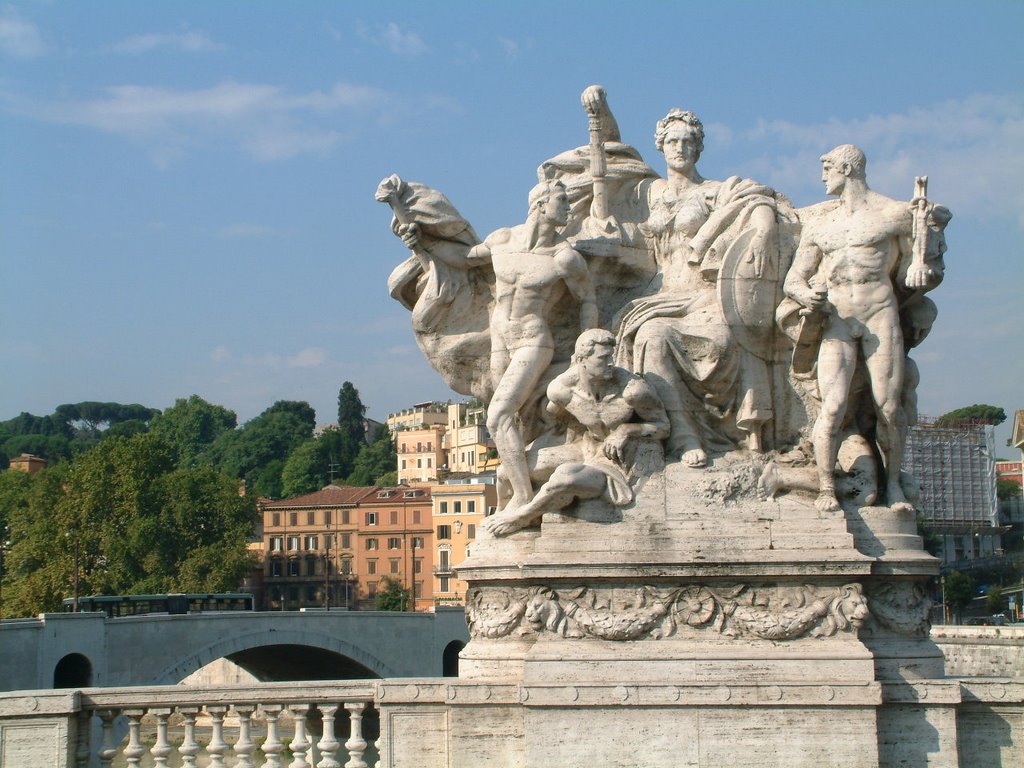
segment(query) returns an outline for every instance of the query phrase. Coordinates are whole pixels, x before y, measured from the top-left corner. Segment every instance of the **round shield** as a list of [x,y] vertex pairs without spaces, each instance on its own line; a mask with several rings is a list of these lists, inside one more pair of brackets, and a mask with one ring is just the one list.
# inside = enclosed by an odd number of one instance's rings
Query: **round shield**
[[764,360],[771,361],[775,356],[775,310],[780,298],[778,268],[779,254],[771,254],[764,266],[762,276],[757,275],[751,253],[751,246],[757,234],[753,229],[746,229],[728,248],[722,262],[717,284],[720,303],[727,323],[735,340],[743,349]]

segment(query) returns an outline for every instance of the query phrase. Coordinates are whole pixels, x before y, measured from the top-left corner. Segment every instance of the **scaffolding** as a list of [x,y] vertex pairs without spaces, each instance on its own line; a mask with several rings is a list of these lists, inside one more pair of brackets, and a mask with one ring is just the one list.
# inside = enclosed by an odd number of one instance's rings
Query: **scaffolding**
[[904,470],[914,476],[920,491],[917,507],[923,514],[927,525],[940,533],[995,533],[999,527],[999,510],[996,492],[994,429],[993,425],[976,422],[967,422],[951,425],[938,425],[923,416],[917,425],[908,429],[904,455]]

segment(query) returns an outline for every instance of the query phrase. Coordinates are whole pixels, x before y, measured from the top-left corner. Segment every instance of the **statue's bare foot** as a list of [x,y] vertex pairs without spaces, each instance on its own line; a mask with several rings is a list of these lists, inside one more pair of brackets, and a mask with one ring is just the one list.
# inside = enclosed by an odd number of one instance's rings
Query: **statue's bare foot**
[[841,506],[834,492],[832,491],[822,491],[817,498],[815,504],[818,511],[823,512],[837,512],[841,510]]
[[889,504],[891,510],[895,512],[914,512],[914,505],[908,502],[901,486],[898,481],[888,485],[887,490],[887,497]]
[[757,493],[759,498],[763,501],[774,499],[782,486],[782,479],[778,466],[775,461],[769,461],[762,472],[757,482]]
[[524,507],[516,507],[510,506],[502,511],[486,518],[481,525],[494,536],[499,537],[512,533],[525,527],[532,521],[532,517],[528,510],[524,510]]
[[706,452],[699,446],[691,448],[684,446],[680,446],[675,449],[679,454],[681,463],[692,468],[701,468],[707,466],[708,462],[708,458]]

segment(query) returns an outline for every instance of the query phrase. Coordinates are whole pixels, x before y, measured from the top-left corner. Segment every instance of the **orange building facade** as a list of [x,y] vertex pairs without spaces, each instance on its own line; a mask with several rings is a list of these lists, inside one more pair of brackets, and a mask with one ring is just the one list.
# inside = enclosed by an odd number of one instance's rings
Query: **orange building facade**
[[382,577],[389,577],[403,586],[413,597],[408,610],[427,610],[433,606],[430,560],[432,537],[430,490],[400,485],[393,488],[330,486],[313,493],[282,500],[261,500],[259,504],[263,525],[263,591],[259,607],[265,610],[330,609],[373,610]]
[[438,470],[446,463],[443,443],[445,432],[445,425],[439,424],[418,428],[399,431],[394,435],[397,449],[397,470],[399,483],[419,484],[435,482],[438,477]]
[[359,576],[358,605],[366,609],[373,609],[378,591],[384,578],[396,581],[411,595],[414,609],[420,611],[431,610],[434,604],[430,571],[432,542],[431,495],[430,488],[401,486],[375,489],[359,503],[356,538],[355,566]]

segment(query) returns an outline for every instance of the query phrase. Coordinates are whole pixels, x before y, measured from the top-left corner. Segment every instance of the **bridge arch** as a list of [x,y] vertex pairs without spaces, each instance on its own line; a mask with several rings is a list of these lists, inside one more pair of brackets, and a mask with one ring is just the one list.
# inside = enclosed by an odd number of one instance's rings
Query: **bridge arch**
[[443,651],[442,666],[442,673],[444,677],[458,677],[459,661],[459,655],[466,644],[460,640],[453,640],[447,644]]
[[149,685],[176,684],[197,670],[218,659],[227,657],[244,658],[246,652],[278,646],[287,647],[302,646],[341,656],[369,671],[371,677],[395,677],[400,675],[392,666],[368,651],[344,639],[323,633],[304,630],[278,630],[274,629],[247,633],[220,639],[188,655],[164,668],[153,677]]
[[79,653],[70,653],[61,658],[54,667],[53,678],[53,687],[57,689],[90,687],[93,683],[93,665],[89,658]]

